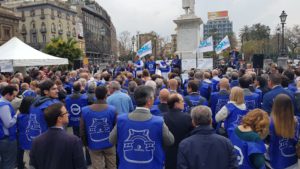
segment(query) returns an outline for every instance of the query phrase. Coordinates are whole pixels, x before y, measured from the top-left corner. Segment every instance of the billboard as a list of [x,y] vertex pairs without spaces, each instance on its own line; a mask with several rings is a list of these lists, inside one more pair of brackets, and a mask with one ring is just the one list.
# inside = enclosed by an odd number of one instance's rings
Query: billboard
[[226,18],[228,17],[228,11],[217,11],[215,12],[208,12],[208,20],[212,20]]

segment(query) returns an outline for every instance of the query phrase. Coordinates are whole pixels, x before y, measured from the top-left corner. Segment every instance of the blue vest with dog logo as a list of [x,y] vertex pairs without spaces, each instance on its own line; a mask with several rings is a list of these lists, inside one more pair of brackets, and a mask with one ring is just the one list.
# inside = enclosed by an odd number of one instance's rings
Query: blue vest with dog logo
[[299,118],[297,118],[297,124],[295,130],[295,136],[293,139],[285,138],[276,135],[274,123],[272,118],[271,117],[270,130],[270,144],[268,153],[270,158],[270,163],[273,169],[281,169],[286,168],[292,165],[296,164],[298,159],[296,153],[296,145],[299,139],[299,128],[300,130]]
[[91,150],[99,150],[114,146],[109,142],[109,134],[113,128],[116,114],[115,115],[116,110],[115,107],[108,105],[108,107],[104,110],[100,112],[93,111],[89,106],[84,107],[82,110],[82,117],[84,121],[85,125],[85,128],[87,132],[87,136],[88,146]]
[[228,103],[226,106],[226,107],[228,111],[228,115],[225,121],[224,122],[224,127],[229,135],[233,132],[235,128],[239,125],[241,120],[243,116],[247,114],[248,110],[242,110],[237,107],[232,103]]
[[118,134],[118,142],[117,153],[119,157],[119,169],[163,169],[164,165],[164,161],[165,157],[162,145],[162,138],[163,118],[158,116],[152,116],[150,120],[139,122],[141,121],[134,121],[129,119],[127,114],[118,116],[117,128]]

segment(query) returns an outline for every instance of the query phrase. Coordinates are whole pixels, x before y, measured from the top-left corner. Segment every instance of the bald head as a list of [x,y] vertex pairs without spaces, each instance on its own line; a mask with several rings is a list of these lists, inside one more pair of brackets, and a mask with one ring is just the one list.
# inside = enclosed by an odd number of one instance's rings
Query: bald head
[[214,69],[212,72],[212,76],[218,76],[219,73],[218,70]]
[[160,104],[161,103],[167,103],[170,93],[169,92],[167,89],[162,89],[159,93]]
[[219,83],[220,90],[229,90],[230,84],[229,85],[229,80],[226,78],[222,78]]
[[178,83],[176,79],[170,79],[169,82],[169,88],[172,90],[177,90],[178,84]]

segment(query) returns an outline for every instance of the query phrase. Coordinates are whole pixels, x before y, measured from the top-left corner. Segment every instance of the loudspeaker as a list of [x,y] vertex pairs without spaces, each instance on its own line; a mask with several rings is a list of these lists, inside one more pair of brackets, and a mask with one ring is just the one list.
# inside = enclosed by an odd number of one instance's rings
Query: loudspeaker
[[253,68],[256,68],[263,69],[264,61],[264,54],[254,54],[252,58],[253,66]]
[[79,69],[83,67],[83,61],[81,60],[74,60],[73,69],[75,70]]

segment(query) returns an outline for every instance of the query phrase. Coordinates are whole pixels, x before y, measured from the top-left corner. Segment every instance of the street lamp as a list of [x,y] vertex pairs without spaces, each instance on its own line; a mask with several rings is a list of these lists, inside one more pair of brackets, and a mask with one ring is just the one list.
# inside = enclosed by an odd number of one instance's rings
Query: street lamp
[[284,10],[283,12],[282,10],[281,16],[280,14],[280,18],[282,26],[282,37],[281,52],[281,56],[284,57],[285,55],[285,51],[284,36],[284,25],[286,21],[287,15]]
[[279,23],[276,30],[277,38],[277,58],[279,56],[280,52],[280,33],[281,31]]
[[135,40],[136,40],[134,35],[131,40],[132,40],[132,63],[134,60],[134,48]]

